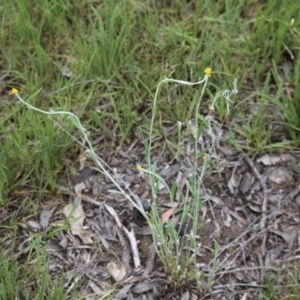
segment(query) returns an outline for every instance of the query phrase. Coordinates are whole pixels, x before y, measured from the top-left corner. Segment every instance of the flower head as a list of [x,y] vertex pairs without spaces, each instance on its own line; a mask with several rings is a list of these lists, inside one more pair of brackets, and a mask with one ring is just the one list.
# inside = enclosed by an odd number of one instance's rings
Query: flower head
[[204,70],[204,72],[207,76],[211,76],[212,70],[212,68],[208,67]]
[[19,93],[18,89],[14,88],[12,88],[11,93],[15,95],[17,95]]
[[140,173],[143,169],[141,165],[137,165],[136,168]]

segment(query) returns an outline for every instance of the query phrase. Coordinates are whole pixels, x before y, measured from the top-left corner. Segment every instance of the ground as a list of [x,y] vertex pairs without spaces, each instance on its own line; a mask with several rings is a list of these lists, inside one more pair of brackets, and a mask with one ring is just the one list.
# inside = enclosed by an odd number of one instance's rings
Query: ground
[[299,3],[275,1],[204,1],[82,1],[78,2],[42,1],[34,7],[23,0],[16,3],[0,3],[0,12],[3,22],[1,31],[0,124],[0,299],[169,299],[298,299],[300,294],[298,273],[300,188],[299,183],[299,58]]

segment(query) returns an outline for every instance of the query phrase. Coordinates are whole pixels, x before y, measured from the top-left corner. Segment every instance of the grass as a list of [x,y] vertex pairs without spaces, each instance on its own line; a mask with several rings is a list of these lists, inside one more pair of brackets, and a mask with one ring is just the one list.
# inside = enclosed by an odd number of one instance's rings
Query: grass
[[11,258],[11,253],[5,253],[1,252],[0,256],[1,260],[1,273],[0,277],[1,281],[0,287],[1,287],[0,295],[2,300],[17,299],[36,299],[63,299],[65,292],[60,282],[51,278],[48,271],[49,269],[49,260],[45,251],[40,249],[35,249],[35,252],[26,263],[22,266]]
[[[299,282],[299,264],[297,261],[294,265],[286,270],[281,271],[271,277],[266,274],[265,279],[266,277],[266,284],[267,288],[261,292],[261,296],[263,300],[267,300],[276,299],[276,300],[297,299],[300,297]],[[282,280],[285,280],[283,285]]]
[[[102,134],[109,140],[112,135],[119,146],[133,140],[138,128],[144,134],[146,146],[149,138],[162,137],[162,124],[185,124],[192,119],[199,120],[200,116],[195,114],[202,88],[166,84],[161,87],[153,120],[153,101],[157,84],[164,78],[173,78],[195,82],[201,79],[205,67],[211,66],[214,70],[201,103],[200,111],[207,110],[216,96],[215,106],[217,121],[231,128],[231,146],[251,153],[268,152],[299,147],[299,58],[300,36],[299,29],[299,4],[293,0],[263,3],[255,0],[203,1],[174,1],[168,6],[151,1],[109,1],[102,3],[83,1],[41,1],[33,7],[25,0],[0,3],[0,13],[2,25],[0,30],[1,60],[0,88],[2,100],[0,104],[0,203],[4,210],[8,207],[13,193],[29,188],[34,196],[24,199],[31,202],[30,209],[42,200],[45,194],[55,193],[57,182],[78,167],[79,146],[66,132],[80,140],[80,132],[63,118],[50,118],[24,107],[8,92],[14,87],[18,88],[27,102],[43,110],[74,111],[93,138]],[[55,292],[51,298],[45,288],[36,298],[61,299],[62,287],[38,266],[27,281],[23,269],[34,270],[27,260],[22,267],[10,260],[12,254],[1,251],[0,271],[7,286],[21,287],[32,282],[51,282]],[[226,102],[218,93],[231,88],[234,78],[238,78],[239,96],[232,109],[230,118],[226,118],[227,113]],[[175,157],[180,152],[178,130],[167,144]],[[20,289],[9,289],[1,295],[4,300],[20,297]],[[35,257],[40,264],[47,260],[46,254],[39,250]],[[195,200],[199,177],[195,178],[190,188]],[[172,262],[170,275],[174,276],[178,262]],[[168,262],[167,251],[172,249],[166,247],[161,260]],[[158,207],[152,217],[157,223],[160,213]],[[147,170],[155,172],[148,156]],[[176,235],[171,226],[167,232],[176,240]],[[179,281],[181,271],[172,280]],[[275,133],[279,125],[283,134]],[[152,134],[148,133],[151,124]]]

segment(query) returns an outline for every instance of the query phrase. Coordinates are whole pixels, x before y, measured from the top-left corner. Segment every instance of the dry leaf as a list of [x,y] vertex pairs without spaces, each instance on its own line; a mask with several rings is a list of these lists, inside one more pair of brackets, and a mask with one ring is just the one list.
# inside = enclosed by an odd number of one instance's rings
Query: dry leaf
[[295,241],[295,232],[290,233],[276,230],[271,229],[270,231],[277,235],[281,236],[285,241],[288,245],[289,249],[291,249]]
[[269,170],[267,170],[266,174],[269,180],[278,184],[283,183],[291,182],[292,180],[292,172],[286,168],[284,167],[270,167]]
[[189,300],[190,299],[190,295],[189,291],[187,291],[182,295],[181,300]]
[[245,293],[241,299],[242,300],[247,300],[247,293]]
[[86,230],[78,235],[84,243],[85,244],[91,244],[93,243],[93,239],[92,239],[94,235],[92,231],[90,230]]
[[217,148],[220,152],[222,154],[226,157],[231,156],[233,156],[237,154],[237,151],[227,147],[222,147],[217,145]]
[[69,204],[64,207],[63,212],[67,218],[68,218],[71,229],[72,234],[75,235],[79,236],[85,244],[89,244],[93,243],[93,241],[88,233],[85,229],[83,225],[85,217],[85,213],[84,212],[81,204]]
[[198,300],[198,299],[197,295],[192,293],[190,299],[191,300]]
[[120,281],[124,279],[126,275],[126,268],[124,264],[120,261],[116,262],[110,262],[107,266],[107,270],[108,272],[113,278],[116,282]]
[[229,210],[227,206],[224,206],[222,209],[221,213],[224,225],[227,227],[231,227],[231,224],[232,218],[229,212]]
[[153,243],[151,244],[150,245],[148,249],[147,258],[147,260],[146,267],[144,271],[143,275],[147,275],[151,273],[154,267],[154,265],[156,254],[156,248],[154,243]]
[[243,175],[239,188],[242,194],[244,194],[248,192],[253,184],[255,180],[254,176],[248,172],[247,172]]
[[31,220],[30,219],[27,223],[27,224],[32,230],[36,232],[41,229],[41,227],[39,223],[35,221]]
[[96,295],[102,295],[104,293],[103,290],[92,281],[89,281],[88,285]]
[[50,220],[56,208],[56,206],[54,207],[50,210],[45,210],[41,212],[40,217],[40,224],[42,227],[44,231],[48,226]]
[[82,191],[82,190],[86,189],[86,186],[84,182],[81,182],[79,183],[74,186],[74,190],[76,195],[80,195]]
[[76,235],[83,230],[83,226],[85,215],[81,204],[77,205],[71,204],[69,204],[64,207],[63,211],[66,217],[69,218],[69,222],[71,227],[72,234]]
[[172,216],[175,211],[176,211],[177,207],[174,207],[170,209],[165,212],[162,217],[162,224],[164,225],[168,219]]
[[55,64],[58,68],[62,75],[68,78],[72,78],[74,74],[73,75],[72,67],[74,67],[76,63],[78,63],[77,59],[71,55],[67,55],[66,58],[67,59],[63,62],[64,61],[54,61]]
[[73,73],[71,69],[66,65],[59,65],[58,68],[59,66],[59,70],[60,70],[62,75],[68,78],[69,78],[73,77]]
[[60,241],[59,244],[63,249],[66,249],[68,245],[68,239],[66,235],[63,235],[63,236]]
[[265,166],[274,165],[280,162],[283,162],[291,159],[290,155],[286,154],[276,155],[271,156],[267,154],[266,154],[256,160],[259,163],[261,163],[265,165]]
[[140,226],[133,227],[134,231],[136,235],[151,235],[152,233],[151,227],[149,225],[145,225],[147,226],[139,227]]
[[230,193],[234,195],[235,194],[237,189],[239,185],[239,180],[238,176],[235,174],[235,170],[237,169],[234,169],[228,182],[227,185],[229,189]]
[[147,292],[151,290],[153,290],[153,289],[156,284],[155,282],[152,282],[148,280],[146,280],[144,281],[139,283],[133,288],[133,292],[139,294]]
[[122,290],[119,290],[117,294],[114,295],[114,299],[118,300],[119,299],[128,299],[128,293],[131,288],[133,285],[134,284],[130,283],[125,285],[120,289]]

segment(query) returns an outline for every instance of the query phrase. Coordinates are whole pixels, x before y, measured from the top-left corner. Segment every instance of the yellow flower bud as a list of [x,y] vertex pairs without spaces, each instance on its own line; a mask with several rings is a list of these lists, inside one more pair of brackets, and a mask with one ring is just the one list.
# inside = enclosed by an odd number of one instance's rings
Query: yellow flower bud
[[14,88],[12,88],[11,93],[15,95],[17,95],[19,93],[18,89]]
[[142,166],[141,165],[137,165],[136,168],[139,172],[143,170]]
[[209,76],[211,76],[212,70],[212,68],[208,67],[204,70],[204,73]]

